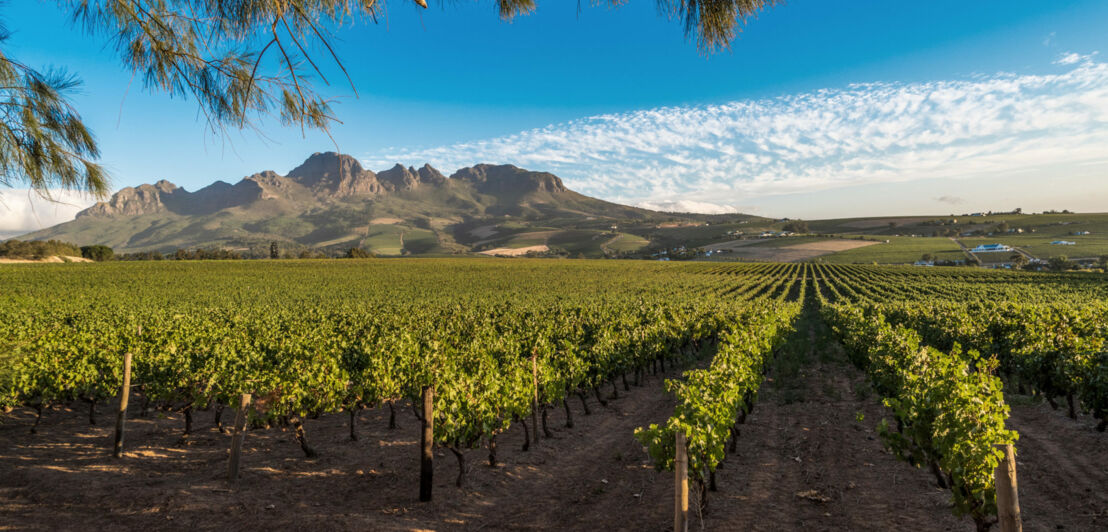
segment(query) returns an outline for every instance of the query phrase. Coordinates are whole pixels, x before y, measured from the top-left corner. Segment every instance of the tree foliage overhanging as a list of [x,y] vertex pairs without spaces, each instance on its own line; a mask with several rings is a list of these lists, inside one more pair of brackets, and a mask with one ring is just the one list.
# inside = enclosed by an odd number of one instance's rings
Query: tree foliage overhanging
[[[66,97],[81,84],[78,80],[62,70],[37,71],[10,57],[0,49],[0,186],[10,187],[23,182],[49,199],[49,189],[84,190],[100,197],[110,191],[105,170],[94,161],[100,156],[96,141]],[[11,35],[0,26],[0,46]]]
[[[110,39],[124,67],[148,89],[195,100],[210,129],[220,135],[228,129],[253,129],[261,117],[276,115],[284,125],[325,131],[337,120],[331,109],[331,100],[316,91],[313,81],[330,84],[320,65],[334,63],[354,86],[342,62],[330,44],[337,28],[364,21],[376,22],[385,10],[386,0],[58,0],[59,7],[68,11],[74,22],[88,33]],[[23,184],[47,198],[51,189],[80,190],[102,199],[111,189],[105,170],[95,162],[99,155],[97,143],[67,98],[80,82],[63,70],[48,70],[45,74],[11,59],[0,50],[0,94],[4,106],[0,134],[0,186],[10,187]],[[728,47],[739,26],[756,13],[779,0],[656,0],[660,13],[683,22],[686,35],[695,37],[701,50],[709,52]],[[495,0],[500,18],[507,19],[533,12],[536,0]],[[626,0],[592,0],[592,4],[620,5]],[[401,3],[412,2],[426,8],[426,0],[397,0]],[[0,27],[0,46],[9,35]]]

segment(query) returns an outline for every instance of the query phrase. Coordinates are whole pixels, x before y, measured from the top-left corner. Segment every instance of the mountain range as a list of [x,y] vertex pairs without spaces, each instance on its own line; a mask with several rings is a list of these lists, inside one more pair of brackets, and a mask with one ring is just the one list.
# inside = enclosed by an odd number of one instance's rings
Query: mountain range
[[[516,255],[523,251],[599,256],[630,252],[647,247],[651,243],[645,229],[699,224],[713,217],[704,215],[663,213],[604,201],[571,191],[552,173],[530,171],[510,165],[479,165],[460,169],[448,177],[428,164],[418,168],[397,165],[380,173],[365,169],[350,155],[328,152],[314,154],[284,176],[270,170],[248,176],[233,185],[219,180],[192,193],[165,180],[121,189],[109,199],[80,212],[74,220],[21,237],[25,239],[57,239],[82,245],[97,244],[112,246],[117,252],[166,251],[182,248],[224,248],[263,254],[274,241],[286,254],[313,249],[333,254],[356,246],[383,255],[483,253]],[[621,232],[621,226],[636,227],[635,234]],[[734,214],[729,218],[753,218]]]

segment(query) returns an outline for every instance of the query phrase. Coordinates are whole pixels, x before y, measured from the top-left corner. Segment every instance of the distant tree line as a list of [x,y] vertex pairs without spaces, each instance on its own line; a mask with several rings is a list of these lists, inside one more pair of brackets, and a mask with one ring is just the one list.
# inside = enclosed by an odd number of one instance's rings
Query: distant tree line
[[82,246],[80,249],[82,257],[99,262],[111,260],[114,258],[114,252],[112,248],[104,245],[92,245],[88,246]]
[[795,233],[809,233],[809,227],[806,221],[800,220],[794,220],[785,224],[782,229],[783,231]]
[[239,260],[269,258],[275,259],[280,258],[317,259],[330,258],[373,258],[377,255],[370,251],[357,247],[341,250],[326,251],[315,249],[304,249],[295,254],[291,252],[282,254],[278,242],[271,242],[265,255],[260,255],[252,251],[246,252],[217,247],[201,248],[181,248],[170,252],[146,251],[116,254],[111,247],[104,245],[77,246],[71,243],[57,240],[37,241],[13,240],[0,242],[0,258],[30,260],[40,260],[55,256],[68,257],[81,257],[99,262],[112,260],[125,261],[198,260]]
[[[1024,255],[1020,253],[1013,253],[1008,260],[1008,265],[1013,269],[1023,269],[1027,270],[1060,272],[1075,271],[1091,268],[1108,270],[1108,255],[1101,255],[1093,262],[1086,260],[1080,262],[1071,259],[1066,256],[1054,256],[1044,261],[1032,262]],[[965,261],[945,260],[940,259],[935,255],[925,252],[921,257],[920,261],[937,266],[981,266],[982,264],[979,258],[974,257]]]
[[247,257],[236,251],[219,248],[197,248],[195,249],[178,249],[171,253],[162,254],[156,251],[150,252],[143,252],[121,255],[120,260],[241,260]]
[[65,256],[78,257],[82,256],[81,250],[78,246],[65,242],[55,240],[41,241],[31,241],[10,240],[0,243],[0,258],[19,259],[38,260],[54,256]]
[[1046,269],[1057,272],[1079,270],[1090,267],[1102,269],[1108,269],[1108,255],[1102,255],[1097,258],[1096,263],[1090,263],[1088,260],[1080,262],[1070,259],[1066,256],[1058,256],[1049,258],[1046,263]]
[[979,263],[974,263],[963,260],[955,260],[941,259],[937,256],[930,253],[924,253],[921,257],[920,261],[937,266],[970,266],[979,265]]

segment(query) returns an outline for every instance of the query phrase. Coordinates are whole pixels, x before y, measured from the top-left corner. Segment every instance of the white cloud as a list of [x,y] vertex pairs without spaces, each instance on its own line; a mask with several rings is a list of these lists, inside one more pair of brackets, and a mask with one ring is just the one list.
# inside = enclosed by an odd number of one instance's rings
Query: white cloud
[[900,183],[923,179],[992,177],[1014,173],[1045,172],[1062,164],[1108,166],[1108,64],[1095,61],[1095,54],[1064,54],[1046,73],[977,75],[970,79],[913,83],[868,83],[759,100],[744,100],[715,105],[667,107],[593,116],[506,136],[424,149],[388,149],[363,158],[370,168],[384,168],[399,160],[416,165],[427,161],[446,170],[479,163],[509,163],[559,174],[571,188],[610,200],[634,203],[691,201],[725,205],[749,205],[751,199],[882,183]]
[[1062,56],[1054,62],[1060,65],[1071,65],[1079,63],[1093,62],[1094,57],[1099,53],[1095,51],[1090,54],[1082,54],[1071,52],[1062,55]]
[[682,200],[660,200],[656,201],[643,201],[636,204],[637,207],[658,211],[669,212],[716,214],[721,214],[736,213],[740,211],[734,206],[724,204],[718,204],[704,201]]
[[0,238],[7,238],[42,229],[73,219],[76,213],[93,204],[94,200],[83,194],[66,191],[55,191],[50,194],[53,201],[44,198],[31,191],[24,189],[0,189]]
[[[827,191],[863,191],[865,187],[940,179],[968,182],[988,179],[1012,182],[1020,175],[1024,197],[1004,189],[1015,201],[1041,190],[1051,181],[1074,169],[1086,176],[1108,175],[1108,67],[1094,54],[1066,53],[1037,73],[976,75],[968,79],[909,83],[867,83],[757,100],[741,100],[714,105],[665,107],[598,115],[505,136],[423,149],[390,148],[362,157],[368,168],[387,168],[397,160],[416,165],[428,162],[445,170],[481,163],[509,163],[559,174],[574,190],[615,201],[666,210],[713,212],[763,210],[786,207],[778,198],[806,198],[789,209],[802,216],[823,208]],[[79,195],[58,194],[64,204],[52,204],[22,190],[0,189],[0,236],[22,234],[69,220],[93,201]],[[1064,189],[1075,201],[1108,196],[1108,182],[1102,179],[1090,187]],[[934,206],[938,190],[920,193],[914,199],[922,210]],[[943,190],[957,190],[973,204],[980,200],[949,183]],[[850,209],[875,209],[881,205],[850,205]]]

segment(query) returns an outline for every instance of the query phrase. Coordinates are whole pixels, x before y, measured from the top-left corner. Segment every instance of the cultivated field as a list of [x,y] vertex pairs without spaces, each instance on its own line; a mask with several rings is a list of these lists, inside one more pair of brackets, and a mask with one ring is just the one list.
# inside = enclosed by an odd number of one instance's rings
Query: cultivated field
[[[734,250],[707,260],[800,261],[808,260],[832,264],[913,264],[926,254],[943,261],[967,260],[958,242],[972,248],[980,244],[998,243],[1016,247],[1035,258],[1044,259],[1059,256],[1088,259],[1108,255],[1108,215],[1101,213],[1075,214],[1015,214],[971,216],[890,217],[837,219],[807,221],[807,234],[782,237],[760,238],[762,231],[784,231],[793,221],[750,220],[739,223],[723,223],[661,231],[652,236],[655,245],[701,247],[707,250]],[[858,246],[823,250],[805,249],[812,242],[846,242],[858,242]],[[1012,253],[981,254],[985,262],[1009,262]],[[1074,245],[1058,245],[1055,241],[1073,241]]]
[[730,259],[735,258],[746,260],[769,262],[801,262],[840,252],[879,244],[879,241],[798,237],[794,238],[778,238],[747,240],[737,240],[705,246],[704,250],[725,250],[724,258]]
[[[1103,430],[1108,409],[1108,285],[1103,276],[815,264],[744,264],[498,259],[335,260],[2,265],[0,408],[0,524],[10,529],[139,528],[316,528],[362,530],[661,530],[673,526],[675,457],[688,456],[691,524],[710,530],[967,530],[991,527],[998,513],[994,477],[1005,443],[1015,447],[1025,530],[1097,530],[1108,526],[1108,441]],[[133,358],[121,458],[112,457],[125,354]],[[229,477],[228,455],[236,431],[243,439],[237,482]],[[242,432],[235,425],[242,394],[249,394]],[[680,452],[673,444],[678,433],[688,441]]]

